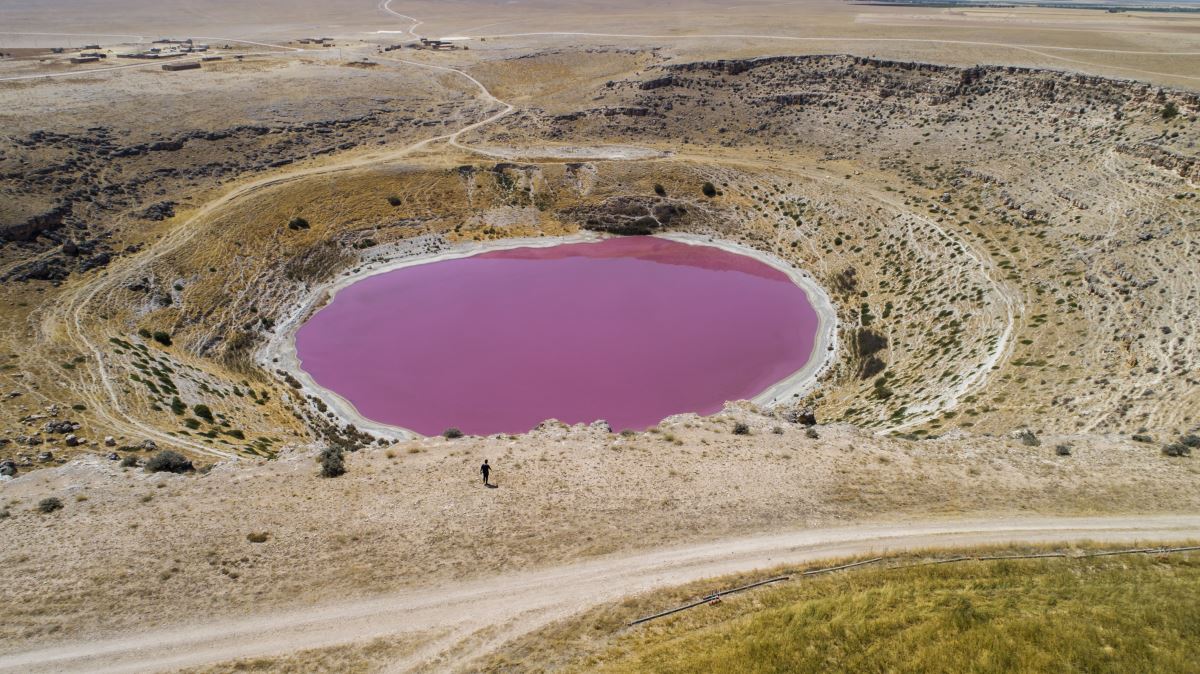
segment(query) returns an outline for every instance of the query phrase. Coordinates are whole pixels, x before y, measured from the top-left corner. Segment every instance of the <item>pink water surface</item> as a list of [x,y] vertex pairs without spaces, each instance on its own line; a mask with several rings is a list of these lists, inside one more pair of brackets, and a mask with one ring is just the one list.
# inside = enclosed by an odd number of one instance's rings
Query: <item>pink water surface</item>
[[469,434],[522,433],[551,417],[569,423],[607,420],[615,430],[649,428],[669,415],[686,412],[714,413],[727,401],[751,398],[803,367],[812,355],[818,319],[804,292],[779,271],[753,259],[708,246],[695,246],[652,237],[623,237],[594,242],[488,252],[471,257],[403,268],[361,280],[346,288],[299,329],[296,340],[302,367],[322,386],[346,398],[365,417],[432,435],[454,426]]

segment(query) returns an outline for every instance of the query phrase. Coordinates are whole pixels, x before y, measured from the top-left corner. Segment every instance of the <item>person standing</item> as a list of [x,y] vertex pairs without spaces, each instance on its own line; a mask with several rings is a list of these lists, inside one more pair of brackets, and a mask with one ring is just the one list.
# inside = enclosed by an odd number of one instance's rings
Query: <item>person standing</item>
[[483,483],[485,486],[489,485],[489,479],[491,468],[486,458],[480,468],[480,472],[482,476]]

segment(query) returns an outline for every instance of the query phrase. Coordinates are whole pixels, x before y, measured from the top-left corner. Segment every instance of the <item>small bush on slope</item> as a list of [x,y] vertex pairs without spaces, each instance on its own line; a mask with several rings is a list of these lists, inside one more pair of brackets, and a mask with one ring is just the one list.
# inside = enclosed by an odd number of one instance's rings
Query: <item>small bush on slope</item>
[[149,473],[161,472],[182,473],[193,471],[194,469],[192,462],[182,455],[176,452],[169,450],[165,450],[156,454],[146,462],[145,471]]
[[331,446],[323,449],[320,455],[321,471],[321,476],[327,478],[333,478],[341,476],[346,472],[343,452],[341,448]]

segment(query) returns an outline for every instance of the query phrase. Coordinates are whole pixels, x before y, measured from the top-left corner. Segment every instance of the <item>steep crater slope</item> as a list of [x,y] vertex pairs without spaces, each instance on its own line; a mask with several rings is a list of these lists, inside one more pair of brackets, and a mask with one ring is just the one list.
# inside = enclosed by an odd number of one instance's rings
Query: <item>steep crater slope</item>
[[[828,189],[869,196],[881,210],[909,220],[912,232],[942,231],[943,259],[972,256],[1011,309],[1011,333],[993,328],[973,357],[978,390],[952,359],[972,346],[959,325],[987,313],[989,285],[957,278],[953,267],[937,271],[927,291],[914,287],[907,252],[897,247],[910,228],[875,231],[869,221],[859,240],[841,235],[842,244],[821,252],[823,265],[844,264],[844,301],[859,311],[859,325],[887,338],[890,360],[904,352],[910,363],[890,367],[863,389],[825,394],[827,414],[859,423],[878,423],[881,409],[891,426],[938,434],[954,428],[1003,433],[1020,426],[1077,431],[1181,430],[1195,426],[1200,390],[1195,374],[1200,355],[1193,323],[1183,319],[1200,298],[1196,264],[1200,130],[1195,123],[1200,99],[1195,92],[1159,89],[1142,83],[1012,67],[962,68],[841,56],[802,56],[665,64],[594,90],[587,107],[568,113],[528,110],[484,142],[508,142],[523,136],[534,142],[637,142],[655,144],[729,166],[748,165],[826,178]],[[786,247],[816,223],[849,234],[847,217],[807,218],[768,190],[757,204],[765,245]],[[861,246],[878,265],[851,265],[845,252]],[[753,194],[755,186],[730,182],[723,191]],[[870,353],[881,340],[846,340]],[[899,326],[915,305],[923,315]],[[874,361],[859,374],[876,375]]]
[[[460,81],[437,78],[428,71],[383,64],[374,70],[344,67],[331,58],[325,61],[279,58],[252,64],[210,64],[182,79],[156,69],[123,71],[120,77],[81,78],[64,88],[59,80],[2,83],[0,92],[22,102],[8,111],[0,143],[0,301],[6,319],[0,333],[4,360],[0,364],[0,460],[14,459],[21,470],[60,462],[81,450],[111,451],[142,446],[145,440],[171,445],[172,437],[150,432],[162,425],[151,415],[113,405],[130,387],[157,392],[158,411],[170,409],[180,448],[195,450],[188,435],[205,434],[226,453],[255,446],[262,452],[291,436],[292,416],[276,414],[272,392],[258,374],[238,370],[227,378],[190,372],[171,356],[170,332],[171,324],[152,320],[143,331],[102,331],[86,342],[80,336],[96,327],[84,305],[114,297],[114,287],[131,294],[121,311],[138,316],[179,307],[188,280],[137,273],[178,241],[204,251],[208,242],[189,231],[196,215],[253,193],[258,185],[338,163],[379,161],[380,156],[477,120],[489,106]],[[191,413],[195,404],[220,409],[222,396],[247,401],[244,417],[206,419]],[[114,348],[130,359],[131,376],[114,377],[95,360]],[[236,257],[213,258],[210,268],[236,271]]]
[[[106,370],[117,379],[121,407],[138,411],[155,424],[210,446],[241,445],[227,438],[227,429],[258,428],[271,422],[302,437],[311,428],[328,441],[359,445],[376,439],[351,426],[285,370],[264,347],[283,338],[321,298],[323,288],[341,274],[405,257],[439,252],[459,242],[587,231],[623,234],[684,232],[742,243],[789,260],[829,290],[838,305],[842,350],[813,396],[783,401],[782,412],[797,415],[815,405],[823,421],[852,416],[858,423],[884,428],[928,418],[984,383],[989,372],[980,365],[997,359],[1011,342],[1013,295],[978,254],[929,220],[891,202],[851,191],[831,190],[828,179],[762,166],[723,167],[677,161],[463,165],[455,168],[364,171],[330,182],[317,178],[270,189],[191,227],[188,235],[119,279],[80,309],[90,325],[104,326],[91,340],[101,343]],[[177,398],[187,407],[202,399],[219,415],[216,428],[172,428],[182,421]],[[897,335],[918,333],[939,324],[938,341],[920,350],[893,343]],[[931,381],[923,375],[936,351],[942,379]],[[256,453],[270,452],[269,438],[242,447]],[[176,370],[185,367],[183,387],[162,370]],[[169,348],[148,338],[161,332],[172,336]],[[870,299],[890,290],[890,299],[872,308]],[[252,380],[270,383],[270,395]]]
[[[265,187],[194,219],[164,214],[163,237],[107,273],[85,272],[27,312],[29,331],[12,339],[31,346],[14,369],[25,383],[55,373],[40,395],[47,402],[74,403],[90,437],[112,432],[131,445],[152,430],[159,441],[201,453],[274,455],[282,445],[327,442],[354,448],[387,439],[350,425],[293,377],[265,350],[330,281],[360,267],[439,251],[460,242],[594,230],[618,234],[684,232],[739,242],[786,259],[812,275],[834,298],[839,316],[838,359],[812,394],[782,403],[781,416],[835,421],[926,436],[954,432],[1153,432],[1157,437],[1192,429],[1199,396],[1195,327],[1178,317],[1196,302],[1195,95],[1125,82],[1013,68],[954,68],[843,57],[790,57],[665,65],[632,79],[597,85],[587,109],[549,114],[533,106],[462,140],[483,146],[628,143],[670,149],[674,157],[647,161],[470,163],[461,157],[413,157],[406,166],[320,173]],[[37,445],[61,440],[21,401],[3,407],[15,444]],[[53,397],[54,386],[71,391],[71,400]]]

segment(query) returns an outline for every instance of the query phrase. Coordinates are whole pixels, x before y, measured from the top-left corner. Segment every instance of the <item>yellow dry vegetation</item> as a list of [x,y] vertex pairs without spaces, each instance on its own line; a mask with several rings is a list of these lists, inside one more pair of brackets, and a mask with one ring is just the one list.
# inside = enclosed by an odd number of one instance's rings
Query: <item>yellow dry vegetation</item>
[[[516,667],[515,650],[493,660],[489,669],[526,671],[546,668],[617,673],[674,672],[1195,672],[1194,643],[1200,632],[1200,557],[1186,553],[1170,555],[1134,555],[1083,559],[1055,558],[966,562],[898,568],[871,567],[800,579],[726,598],[717,605],[703,606],[625,631],[619,625],[642,612],[661,609],[710,590],[746,581],[748,576],[713,581],[600,609],[539,636],[576,656],[571,662],[540,660],[536,651],[523,655],[532,659]],[[607,640],[602,637],[616,630],[621,635]]]

